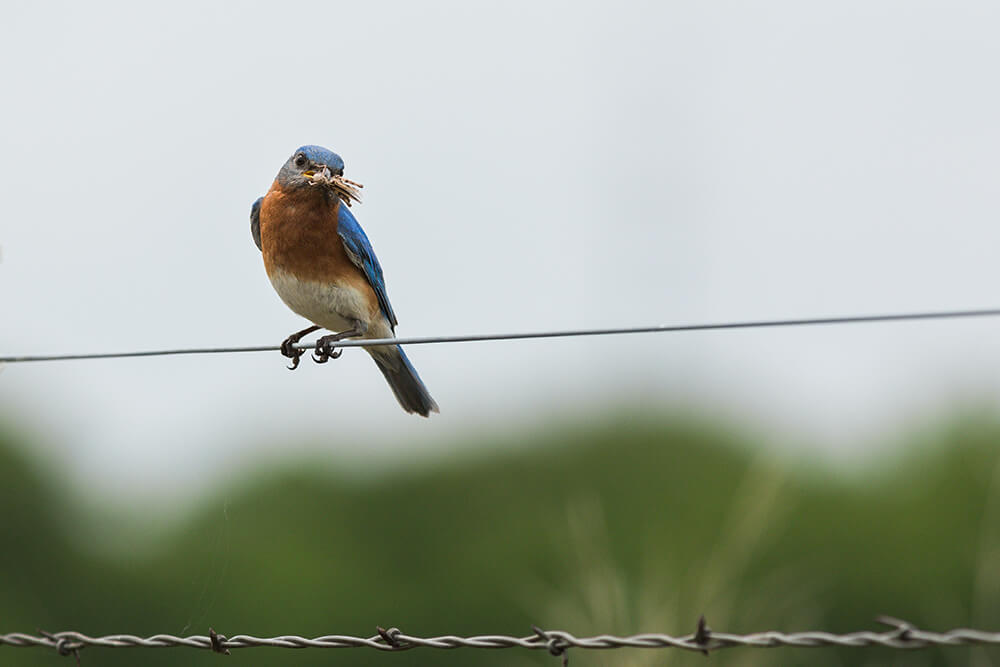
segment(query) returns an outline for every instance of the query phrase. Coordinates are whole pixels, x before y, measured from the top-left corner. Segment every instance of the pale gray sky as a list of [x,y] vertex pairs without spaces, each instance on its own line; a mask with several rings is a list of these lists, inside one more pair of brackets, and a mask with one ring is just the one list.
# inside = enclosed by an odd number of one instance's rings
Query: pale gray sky
[[[6,3],[0,38],[4,93],[0,170],[5,209],[0,226],[0,351],[7,353],[98,351],[186,346],[274,344],[304,324],[273,295],[248,230],[248,208],[299,144],[323,144],[344,156],[349,176],[365,184],[365,202],[355,209],[385,268],[390,295],[405,336],[999,306],[1000,179],[999,5],[992,2],[901,2],[468,3],[232,3]],[[443,411],[428,421],[404,414],[367,355],[351,350],[335,363],[287,372],[277,354],[11,365],[0,376],[2,406],[42,435],[76,481],[137,498],[187,494],[224,468],[309,448],[352,461],[400,452],[416,463],[458,434],[511,429],[631,405],[729,415],[802,446],[852,452],[905,421],[945,412],[965,399],[988,404],[1000,398],[1000,322],[980,321],[414,347],[409,352]]]

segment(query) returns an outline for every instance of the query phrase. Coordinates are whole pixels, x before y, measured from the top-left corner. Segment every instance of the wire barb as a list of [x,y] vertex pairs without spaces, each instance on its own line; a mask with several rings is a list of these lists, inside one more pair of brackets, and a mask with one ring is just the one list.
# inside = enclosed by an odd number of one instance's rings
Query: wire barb
[[909,623],[903,620],[893,617],[885,615],[881,615],[875,618],[877,622],[895,628],[896,632],[896,637],[901,641],[908,641],[911,637],[911,633],[915,628]]
[[531,625],[532,628],[538,637],[543,640],[548,651],[553,656],[562,658],[562,667],[568,667],[568,656],[566,649],[569,645],[566,641],[559,638],[551,636],[545,631],[537,625]]
[[[962,310],[792,319],[648,326],[640,327],[513,333],[373,339],[351,339],[338,341],[337,348],[448,343],[497,341],[652,333],[668,333],[721,330],[891,322],[988,317],[1000,316],[1000,308],[994,309]],[[196,348],[100,353],[21,355],[0,356],[0,363],[15,363],[39,361],[55,361],[185,355],[282,351],[282,346],[265,346]],[[287,348],[296,350],[315,349],[315,343],[294,343]]]
[[702,614],[699,618],[696,631],[693,637],[695,643],[702,645],[707,647],[701,650],[706,657],[710,654],[707,645],[711,637],[711,631],[708,626],[704,615]]
[[220,635],[215,632],[213,628],[209,627],[209,636],[211,644],[211,648],[213,652],[225,655],[230,655],[230,651],[224,645],[227,639],[224,635]]
[[83,644],[79,642],[74,642],[67,638],[57,636],[42,630],[38,630],[39,634],[43,637],[51,641],[52,645],[59,654],[64,657],[72,654],[75,658],[77,666],[80,666],[80,660],[79,649],[83,647]]
[[388,629],[388,630],[380,626],[376,626],[376,629],[379,635],[385,640],[386,644],[393,648],[398,649],[408,648],[401,645],[398,640],[398,636],[402,633],[399,629],[394,627]]

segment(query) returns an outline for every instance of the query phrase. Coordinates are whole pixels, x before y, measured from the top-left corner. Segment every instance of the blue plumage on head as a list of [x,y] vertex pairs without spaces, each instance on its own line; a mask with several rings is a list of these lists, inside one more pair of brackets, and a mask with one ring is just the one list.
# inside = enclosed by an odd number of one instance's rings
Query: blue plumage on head
[[344,170],[344,161],[339,155],[328,149],[317,145],[305,145],[296,150],[296,154],[301,153],[305,155],[307,159],[315,163],[324,164],[329,167],[331,171],[335,172]]

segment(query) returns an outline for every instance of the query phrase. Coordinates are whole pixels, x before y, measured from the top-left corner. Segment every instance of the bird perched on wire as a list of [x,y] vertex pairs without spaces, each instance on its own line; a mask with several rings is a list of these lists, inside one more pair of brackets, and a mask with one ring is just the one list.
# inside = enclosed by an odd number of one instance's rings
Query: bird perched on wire
[[[359,201],[358,184],[343,178],[344,163],[340,156],[323,147],[308,145],[297,149],[281,168],[268,193],[253,203],[251,210],[251,230],[254,241],[262,253],[265,269],[275,291],[291,310],[314,324],[289,336],[281,344],[282,354],[292,360],[290,369],[296,369],[303,351],[293,347],[302,337],[322,328],[338,332],[320,337],[315,343],[314,360],[321,364],[341,356],[334,343],[345,338],[380,339],[393,338],[397,320],[388,299],[382,270],[366,235],[348,207],[352,200]],[[439,408],[399,345],[365,347],[385,377],[402,407],[408,412],[426,417]]]

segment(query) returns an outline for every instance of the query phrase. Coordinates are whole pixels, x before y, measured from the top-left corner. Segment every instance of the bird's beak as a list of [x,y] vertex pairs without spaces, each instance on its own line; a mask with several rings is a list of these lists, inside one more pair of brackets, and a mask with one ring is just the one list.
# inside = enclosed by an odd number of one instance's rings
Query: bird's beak
[[331,178],[332,174],[328,166],[322,164],[319,169],[311,169],[303,172],[304,176],[316,182],[326,182]]

